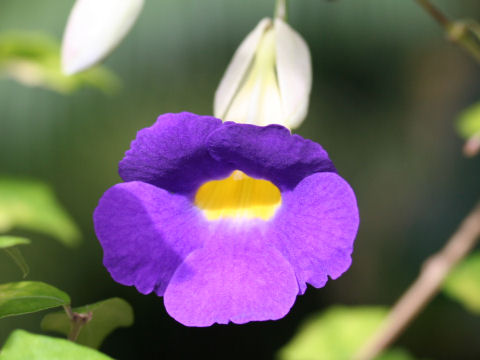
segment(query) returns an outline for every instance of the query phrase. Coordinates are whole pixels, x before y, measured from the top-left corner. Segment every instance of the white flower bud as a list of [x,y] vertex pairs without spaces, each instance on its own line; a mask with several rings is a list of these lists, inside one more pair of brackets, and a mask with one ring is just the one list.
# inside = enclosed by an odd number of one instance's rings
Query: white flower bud
[[244,40],[236,51],[225,73],[215,94],[214,109],[215,116],[227,121],[260,125],[275,124],[280,124],[290,128],[298,127],[306,117],[312,81],[312,73],[310,53],[307,44],[300,35],[281,19],[277,18],[273,21],[265,17]]
[[62,46],[62,69],[65,74],[70,75],[86,69],[101,61],[110,52],[116,47],[131,28],[135,22],[143,6],[144,0],[77,0],[71,12],[65,29]]

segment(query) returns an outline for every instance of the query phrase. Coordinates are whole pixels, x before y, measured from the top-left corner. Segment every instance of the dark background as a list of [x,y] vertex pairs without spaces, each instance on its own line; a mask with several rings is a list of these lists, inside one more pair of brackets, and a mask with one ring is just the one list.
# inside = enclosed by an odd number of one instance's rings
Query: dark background
[[[105,63],[122,78],[123,90],[115,96],[107,96],[94,89],[84,89],[68,96],[37,88],[29,88],[9,80],[0,80],[0,173],[38,178],[51,184],[62,202],[82,229],[84,242],[78,250],[69,250],[48,237],[35,236],[33,244],[23,250],[31,268],[30,279],[48,282],[68,292],[76,306],[115,296],[123,297],[134,306],[136,321],[131,328],[118,330],[107,339],[101,350],[118,359],[269,358],[290,339],[305,316],[336,304],[392,304],[415,277],[424,259],[440,248],[479,197],[480,157],[466,160],[461,154],[462,142],[454,132],[454,121],[459,111],[480,99],[479,67],[468,55],[446,41],[440,27],[411,0],[341,0],[337,1],[301,0],[290,1],[289,21],[305,38],[312,50],[314,77],[309,116],[297,133],[319,142],[326,148],[340,173],[355,189],[360,207],[361,225],[350,270],[338,280],[329,282],[324,289],[311,289],[298,298],[293,310],[281,321],[205,328],[186,328],[166,315],[161,297],[140,295],[135,289],[115,284],[102,265],[102,251],[94,235],[91,218],[98,199],[107,188],[118,182],[117,165],[138,130],[152,124],[160,113],[186,110],[202,114],[211,114],[214,91],[236,47],[261,18],[272,14],[274,0],[148,0],[135,28]],[[440,294],[400,338],[399,345],[408,349],[416,356],[433,359],[480,359],[480,319],[466,312],[459,304]],[[27,29],[51,34],[60,40],[73,0],[0,0],[0,30]],[[435,2],[453,17],[480,18],[480,2],[476,0],[446,0]],[[0,320],[0,344],[15,326],[38,332],[42,314]],[[7,257],[0,254],[0,282],[19,281],[19,272]]]

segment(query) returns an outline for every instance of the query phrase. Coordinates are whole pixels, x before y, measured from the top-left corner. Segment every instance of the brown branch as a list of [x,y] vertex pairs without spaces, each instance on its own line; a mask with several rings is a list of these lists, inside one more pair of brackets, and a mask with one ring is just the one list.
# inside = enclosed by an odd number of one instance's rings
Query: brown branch
[[428,0],[415,0],[434,20],[442,26],[449,40],[465,50],[476,60],[480,63],[480,37],[477,23],[473,22],[457,21],[452,21]]
[[429,13],[439,24],[445,28],[447,28],[450,24],[450,20],[437,8],[432,4],[431,4],[429,0],[416,0],[419,4],[419,5],[423,7],[425,11]]
[[424,264],[418,277],[410,287],[401,297],[394,306],[383,323],[362,349],[357,354],[354,359],[359,360],[369,360],[374,358],[387,348],[405,329],[419,313],[439,291],[442,284],[446,277],[455,265],[461,260],[472,250],[480,236],[480,202],[463,221],[457,230],[449,240],[441,251],[427,259]]

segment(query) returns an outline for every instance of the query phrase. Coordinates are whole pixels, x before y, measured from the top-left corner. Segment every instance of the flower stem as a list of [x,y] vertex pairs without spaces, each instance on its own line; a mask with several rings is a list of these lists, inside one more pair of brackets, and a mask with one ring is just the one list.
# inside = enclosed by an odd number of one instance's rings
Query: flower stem
[[275,11],[275,15],[274,13],[275,18],[279,18],[286,22],[287,20],[287,0],[276,0]]
[[432,4],[431,4],[429,0],[416,0],[419,4],[419,5],[423,7],[425,11],[429,13],[437,22],[445,28],[447,28],[450,24],[450,20],[438,9]]
[[474,25],[461,21],[452,21],[428,0],[415,0],[433,19],[443,27],[449,40],[461,47],[471,55],[476,60],[480,63],[480,36],[476,33],[479,31],[474,29],[479,25],[474,22]]
[[454,266],[464,258],[473,248],[477,242],[480,236],[480,202],[462,222],[457,230],[452,236],[441,250],[426,260],[418,277],[396,303],[383,323],[362,349],[355,356],[354,360],[369,360],[374,358],[387,348],[407,327],[412,321],[439,291],[443,282]]
[[84,313],[77,313],[73,312],[70,305],[63,306],[65,311],[70,320],[71,324],[70,332],[68,335],[68,340],[75,342],[77,339],[82,329],[92,318],[92,312]]

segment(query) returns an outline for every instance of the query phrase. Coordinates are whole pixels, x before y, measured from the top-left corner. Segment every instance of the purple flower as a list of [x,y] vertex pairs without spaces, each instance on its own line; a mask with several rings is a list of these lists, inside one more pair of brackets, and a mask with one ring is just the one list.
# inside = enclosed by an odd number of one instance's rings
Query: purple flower
[[240,323],[279,319],[287,314],[297,295],[304,293],[308,283],[318,288],[324,286],[328,277],[335,279],[348,269],[359,220],[355,196],[349,185],[337,173],[326,152],[320,145],[296,135],[280,125],[260,126],[226,122],[212,117],[182,113],[161,115],[153,126],[140,131],[119,166],[119,174],[125,182],[111,187],[100,200],[94,214],[95,230],[104,251],[104,264],[114,279],[123,285],[133,285],[143,294],[154,292],[163,297],[167,312],[178,321],[189,326],[208,326],[214,323]]

